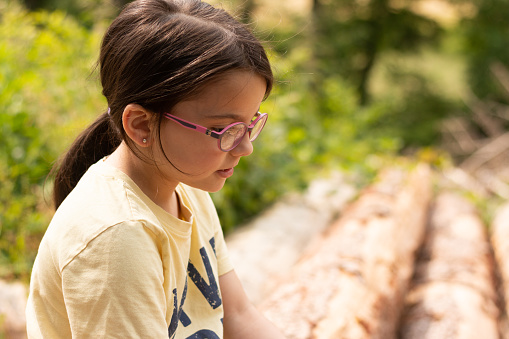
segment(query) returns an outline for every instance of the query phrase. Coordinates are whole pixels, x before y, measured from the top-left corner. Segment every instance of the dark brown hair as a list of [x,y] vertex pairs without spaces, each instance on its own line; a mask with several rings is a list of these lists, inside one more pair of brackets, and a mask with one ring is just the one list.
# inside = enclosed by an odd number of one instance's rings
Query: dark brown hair
[[137,0],[127,5],[106,31],[102,42],[99,61],[101,84],[111,112],[105,112],[90,126],[78,136],[59,164],[54,167],[55,177],[53,197],[56,209],[75,186],[81,177],[92,164],[113,152],[123,139],[134,152],[134,147],[122,127],[122,112],[129,103],[136,103],[158,114],[158,124],[162,121],[162,113],[171,110],[177,103],[194,95],[207,84],[224,76],[225,72],[245,69],[261,76],[267,81],[266,96],[271,92],[273,77],[268,59],[263,47],[244,24],[237,21],[225,11],[198,0]]

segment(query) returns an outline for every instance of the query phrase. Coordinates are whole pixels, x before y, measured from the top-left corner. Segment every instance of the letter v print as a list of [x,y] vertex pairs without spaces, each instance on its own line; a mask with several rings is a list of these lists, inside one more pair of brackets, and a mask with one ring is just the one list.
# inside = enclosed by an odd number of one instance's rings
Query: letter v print
[[201,257],[206,271],[209,283],[207,283],[190,260],[188,267],[188,274],[191,279],[206,299],[211,307],[214,309],[218,308],[222,303],[218,287],[211,265],[209,257],[204,247],[203,246],[200,250]]

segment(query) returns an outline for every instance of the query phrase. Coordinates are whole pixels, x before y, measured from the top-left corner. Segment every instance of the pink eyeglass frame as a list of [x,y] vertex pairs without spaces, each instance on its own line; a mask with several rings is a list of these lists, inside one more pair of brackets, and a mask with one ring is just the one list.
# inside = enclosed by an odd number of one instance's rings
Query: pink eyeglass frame
[[[188,129],[194,130],[211,137],[218,139],[218,146],[221,151],[226,152],[230,151],[239,145],[241,141],[247,133],[251,134],[251,132],[256,124],[259,120],[266,116],[268,117],[268,113],[263,113],[257,112],[258,117],[248,125],[242,122],[236,122],[229,125],[224,128],[221,132],[217,132],[197,124],[192,123],[168,113],[163,113],[164,116],[169,119],[176,122],[182,126]],[[237,140],[240,140],[230,148],[225,150],[221,148],[221,139],[223,134],[231,127],[240,124],[247,126],[246,131],[242,137]],[[261,132],[265,124],[260,128],[260,132],[254,139],[250,139],[251,142],[255,140]]]

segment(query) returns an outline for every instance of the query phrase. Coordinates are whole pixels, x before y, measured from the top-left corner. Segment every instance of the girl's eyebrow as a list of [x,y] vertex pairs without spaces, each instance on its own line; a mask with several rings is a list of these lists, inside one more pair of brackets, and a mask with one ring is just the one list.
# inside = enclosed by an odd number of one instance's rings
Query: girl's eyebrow
[[225,119],[230,119],[240,121],[241,117],[239,115],[235,114],[220,114],[218,115],[213,115],[208,117],[208,118],[213,119],[218,119],[216,120]]

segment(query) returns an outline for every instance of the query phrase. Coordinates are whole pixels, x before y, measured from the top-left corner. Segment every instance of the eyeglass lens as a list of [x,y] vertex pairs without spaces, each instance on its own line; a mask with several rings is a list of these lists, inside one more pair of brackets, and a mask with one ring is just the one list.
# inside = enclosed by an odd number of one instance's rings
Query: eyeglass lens
[[221,140],[221,149],[225,150],[229,150],[235,147],[240,142],[242,138],[245,134],[247,130],[247,127],[243,124],[236,124],[227,129],[222,135]]
[[258,120],[252,130],[250,134],[250,141],[254,141],[258,136],[263,128],[266,122],[267,118],[266,114],[265,116]]
[[[241,141],[247,131],[248,127],[244,124],[236,124],[227,129],[223,134],[221,138],[221,150],[230,150],[237,146]],[[264,117],[258,120],[253,128],[250,133],[250,141],[254,141],[260,133],[264,126],[266,119],[266,115]]]

